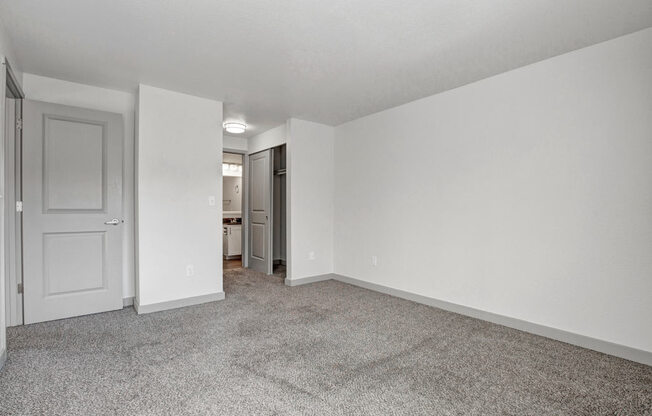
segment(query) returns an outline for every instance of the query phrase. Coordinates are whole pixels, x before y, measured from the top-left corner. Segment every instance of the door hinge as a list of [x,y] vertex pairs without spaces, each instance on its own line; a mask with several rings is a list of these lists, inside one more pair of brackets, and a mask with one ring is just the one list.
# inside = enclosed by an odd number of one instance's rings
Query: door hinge
[[16,129],[18,130],[22,130],[23,128],[23,120],[22,118],[18,118],[17,120],[16,118]]
[[22,283],[18,283],[17,288],[18,294],[23,294],[23,285]]
[[23,212],[23,201],[16,201],[16,212]]

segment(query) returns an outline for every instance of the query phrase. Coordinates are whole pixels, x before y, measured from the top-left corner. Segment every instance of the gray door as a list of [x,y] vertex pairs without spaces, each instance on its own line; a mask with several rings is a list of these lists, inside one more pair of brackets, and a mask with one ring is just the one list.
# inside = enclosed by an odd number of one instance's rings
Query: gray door
[[118,309],[122,308],[121,250],[122,214],[122,162],[123,126],[122,115],[54,104],[25,100],[23,110],[23,187],[24,319],[26,324]]
[[271,194],[272,172],[271,150],[267,150],[249,156],[249,225],[248,229],[249,237],[249,260],[248,267],[257,271],[268,274],[272,274],[271,220]]

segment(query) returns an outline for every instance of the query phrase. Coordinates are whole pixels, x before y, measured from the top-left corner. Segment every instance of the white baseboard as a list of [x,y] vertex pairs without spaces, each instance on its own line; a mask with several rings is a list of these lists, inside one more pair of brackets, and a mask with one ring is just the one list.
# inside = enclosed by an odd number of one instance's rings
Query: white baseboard
[[342,282],[419,303],[512,328],[596,351],[652,366],[652,352],[642,350],[578,334],[559,329],[538,324],[469,307],[377,284],[341,275],[333,274],[333,279]]
[[144,314],[156,312],[201,304],[225,299],[224,291],[216,293],[175,300],[163,302],[144,305],[139,304],[138,300],[134,298],[134,308],[138,314]]
[[7,358],[7,351],[5,348],[0,355],[0,369],[1,371],[6,362]]
[[332,274],[326,274],[307,277],[302,278],[294,279],[285,278],[285,285],[290,286],[297,286],[321,281],[330,280],[336,279],[337,275],[330,273]]
[[123,298],[123,308],[127,307],[135,305],[134,304],[134,299],[136,299],[132,296],[133,297],[127,297]]

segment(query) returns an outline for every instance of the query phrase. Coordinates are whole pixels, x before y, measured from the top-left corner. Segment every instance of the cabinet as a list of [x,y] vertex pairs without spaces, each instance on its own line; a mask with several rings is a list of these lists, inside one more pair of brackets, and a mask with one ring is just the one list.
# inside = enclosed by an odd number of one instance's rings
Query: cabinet
[[242,228],[242,224],[224,224],[223,227],[223,254],[225,258],[229,258],[236,257],[241,255]]

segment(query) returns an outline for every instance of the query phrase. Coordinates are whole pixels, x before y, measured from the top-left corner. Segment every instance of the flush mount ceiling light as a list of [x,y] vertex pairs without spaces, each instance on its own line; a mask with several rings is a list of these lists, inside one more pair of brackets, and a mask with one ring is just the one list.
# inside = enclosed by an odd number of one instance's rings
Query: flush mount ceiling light
[[246,129],[246,125],[242,123],[232,122],[225,122],[223,126],[228,133],[238,134],[243,133],[244,133]]

